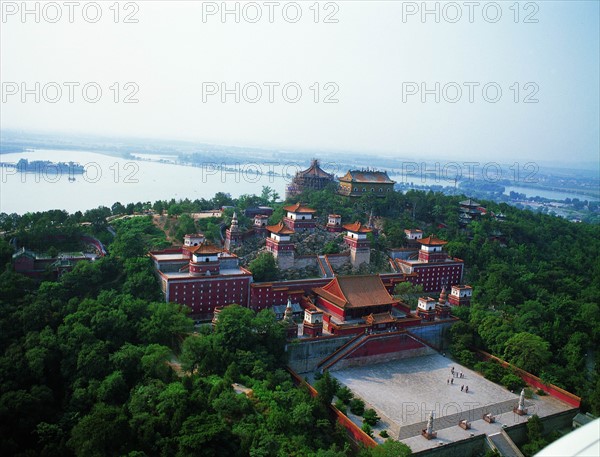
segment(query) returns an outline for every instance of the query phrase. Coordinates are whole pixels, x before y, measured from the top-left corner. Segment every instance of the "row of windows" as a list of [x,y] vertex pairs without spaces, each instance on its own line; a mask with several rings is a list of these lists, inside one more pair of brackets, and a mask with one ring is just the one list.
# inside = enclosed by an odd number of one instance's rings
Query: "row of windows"
[[451,272],[452,271],[457,272],[461,270],[461,266],[454,267],[443,266],[439,267],[419,268],[415,268],[415,271],[420,272],[429,272],[434,271],[432,272],[443,271],[447,271]]

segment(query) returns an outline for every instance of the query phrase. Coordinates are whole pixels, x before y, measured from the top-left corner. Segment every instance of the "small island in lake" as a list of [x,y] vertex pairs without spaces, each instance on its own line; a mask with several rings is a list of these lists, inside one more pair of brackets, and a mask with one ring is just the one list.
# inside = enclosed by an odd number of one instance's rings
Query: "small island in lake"
[[0,166],[7,168],[16,168],[17,172],[28,173],[62,174],[64,173],[70,175],[79,174],[83,174],[85,171],[85,167],[75,162],[56,162],[36,160],[31,162],[22,158],[16,163],[1,163]]

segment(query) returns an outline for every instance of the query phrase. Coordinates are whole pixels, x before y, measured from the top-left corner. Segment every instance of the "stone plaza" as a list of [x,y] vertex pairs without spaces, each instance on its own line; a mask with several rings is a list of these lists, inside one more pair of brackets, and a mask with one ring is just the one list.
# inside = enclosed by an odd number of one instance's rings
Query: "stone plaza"
[[[386,429],[392,438],[402,440],[416,451],[468,438],[476,434],[498,432],[503,425],[508,426],[525,421],[531,416],[519,416],[513,413],[513,408],[518,404],[519,395],[487,380],[479,374],[439,354],[435,354],[384,363],[344,369],[332,372],[333,376],[351,389],[354,394],[364,400],[367,408],[374,408],[382,419],[374,431],[374,435],[378,437],[379,430]],[[552,397],[536,397],[525,402],[530,414],[547,415],[567,410],[571,408]],[[438,439],[429,441],[420,436],[431,411],[434,411],[434,429],[438,431]],[[477,426],[471,430],[464,430],[457,426],[460,420],[468,420]],[[488,424],[482,420],[482,416],[489,413],[500,419],[496,424]],[[360,419],[349,413],[350,417],[357,423]]]

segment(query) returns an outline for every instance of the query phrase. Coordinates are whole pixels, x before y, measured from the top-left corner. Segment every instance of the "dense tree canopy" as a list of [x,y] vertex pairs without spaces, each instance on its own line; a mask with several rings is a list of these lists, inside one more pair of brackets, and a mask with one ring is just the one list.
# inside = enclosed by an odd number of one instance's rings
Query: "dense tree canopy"
[[[234,199],[222,193],[209,200],[123,203],[73,214],[57,211],[12,215],[0,214],[0,229],[15,238],[17,245],[44,250],[78,249],[81,235],[89,232],[107,244],[110,255],[92,263],[83,262],[59,280],[36,283],[6,268],[0,269],[0,452],[4,455],[139,455],[292,455],[332,457],[352,454],[345,435],[335,426],[325,407],[336,387],[331,379],[318,384],[321,395],[315,399],[294,385],[285,369],[284,332],[269,310],[256,314],[237,305],[225,308],[213,332],[209,326],[194,330],[184,311],[178,305],[164,303],[146,251],[170,245],[148,215],[110,221],[117,237],[109,233],[107,216],[165,210],[177,215],[173,236],[198,228],[218,243],[223,221],[215,217],[193,222],[185,213],[232,206],[239,211],[258,204],[272,204],[275,218],[282,216],[282,207],[272,190],[266,189],[260,197]],[[483,201],[489,213],[466,228],[459,227],[457,206],[462,197],[449,197],[431,192],[391,193],[384,198],[367,196],[352,200],[336,195],[332,188],[296,197],[317,210],[322,223],[328,213],[341,214],[345,221],[366,221],[372,210],[383,228],[373,243],[378,250],[404,245],[404,228],[418,228],[448,240],[448,253],[465,260],[467,281],[475,290],[471,308],[454,310],[463,319],[450,331],[452,354],[473,365],[472,348],[484,349],[584,397],[584,408],[600,414],[600,364],[595,363],[591,349],[600,344],[600,299],[599,228]],[[252,270],[266,279],[278,277],[272,256],[268,253]],[[406,455],[409,451],[401,443],[389,442],[363,455]],[[481,367],[495,381],[515,385],[510,374],[493,364]],[[0,239],[0,260],[3,268],[13,251],[6,239]],[[239,393],[231,388],[234,381],[252,390]],[[502,211],[507,220],[497,221],[490,214]],[[533,430],[531,441],[539,440]]]

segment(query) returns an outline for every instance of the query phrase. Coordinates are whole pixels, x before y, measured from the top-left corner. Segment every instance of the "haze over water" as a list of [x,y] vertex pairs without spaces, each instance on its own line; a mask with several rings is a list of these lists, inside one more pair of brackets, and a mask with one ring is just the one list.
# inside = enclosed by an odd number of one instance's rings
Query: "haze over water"
[[269,186],[284,196],[286,180],[281,177],[238,172],[221,173],[208,166],[203,168],[145,161],[131,160],[83,151],[59,151],[39,150],[34,152],[2,154],[0,158],[1,162],[16,163],[21,159],[72,162],[77,162],[86,167],[85,175],[75,175],[76,180],[70,183],[66,175],[18,173],[8,169],[0,169],[2,188],[0,195],[0,212],[21,214],[31,211],[45,211],[51,209],[63,209],[70,212],[83,211],[103,205],[109,207],[116,202],[126,203],[189,198],[190,199],[211,198],[218,192],[230,193],[234,198],[244,194],[260,194],[263,186]]
[[[51,209],[63,209],[70,212],[83,211],[103,205],[109,207],[117,201],[122,204],[175,199],[210,199],[218,192],[230,193],[233,198],[245,194],[260,194],[263,186],[268,186],[276,190],[283,198],[288,179],[280,176],[256,175],[255,171],[258,166],[266,173],[270,168],[264,164],[243,164],[235,171],[217,171],[210,161],[203,167],[196,167],[154,162],[146,160],[133,160],[84,151],[62,150],[37,150],[32,152],[1,154],[0,161],[6,163],[16,163],[22,158],[55,162],[76,162],[86,167],[86,174],[75,176],[75,182],[70,182],[67,175],[18,173],[10,169],[0,168],[0,212],[22,214],[27,212],[44,211]],[[504,192],[514,191],[531,196],[538,195],[550,199],[578,198],[582,200],[595,198],[575,194],[510,186]],[[273,168],[275,172],[286,171],[291,174],[309,164],[300,163]],[[405,177],[404,181],[427,184],[413,177]],[[451,182],[434,181],[439,185],[451,185]],[[401,181],[401,176],[391,176],[394,180]]]

